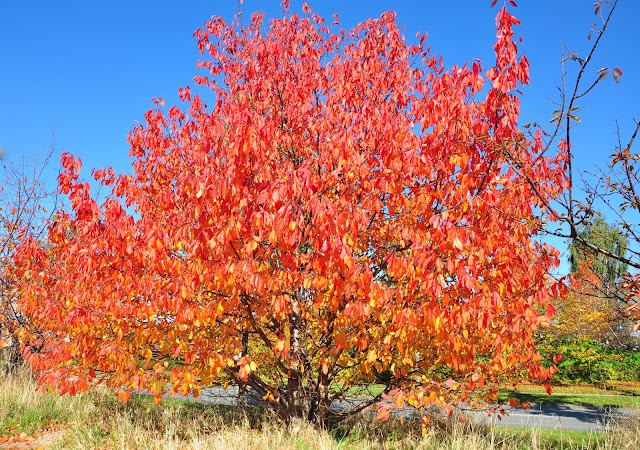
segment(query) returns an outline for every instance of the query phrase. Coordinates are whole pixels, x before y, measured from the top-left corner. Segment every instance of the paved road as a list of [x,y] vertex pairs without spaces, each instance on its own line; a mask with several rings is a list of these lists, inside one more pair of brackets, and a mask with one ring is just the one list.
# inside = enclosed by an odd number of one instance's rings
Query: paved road
[[630,415],[632,409],[622,408],[604,408],[570,405],[557,405],[553,404],[543,405],[533,404],[529,410],[504,408],[509,413],[500,420],[495,415],[490,417],[484,412],[467,412],[467,414],[474,415],[476,419],[486,423],[492,423],[503,426],[584,431],[607,431],[611,426],[612,422]]
[[[461,410],[462,413],[484,423],[491,423],[502,426],[587,431],[606,431],[611,422],[629,415],[632,410],[627,408],[604,408],[568,405],[545,405],[541,406],[533,404],[529,410],[504,408],[509,413],[500,420],[495,415],[489,416],[486,411],[468,410]],[[218,387],[204,388],[197,401],[203,403],[233,406],[237,403],[238,387],[230,387],[226,390]],[[331,408],[338,412],[346,411],[357,406],[364,399],[352,396],[341,403],[336,401],[332,403]],[[408,419],[417,417],[417,412],[412,408],[403,408],[392,412],[397,416],[401,416]],[[172,398],[195,401],[194,395],[190,394],[186,396],[175,396]],[[248,398],[248,405],[256,405],[260,403]]]

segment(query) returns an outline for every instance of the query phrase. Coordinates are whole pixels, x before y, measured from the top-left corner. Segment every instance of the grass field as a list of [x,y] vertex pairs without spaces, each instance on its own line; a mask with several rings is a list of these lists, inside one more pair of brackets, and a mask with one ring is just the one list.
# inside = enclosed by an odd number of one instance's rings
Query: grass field
[[127,404],[119,403],[108,390],[99,390],[74,397],[61,397],[52,392],[35,393],[35,383],[26,369],[13,376],[0,375],[0,448],[84,448],[241,449],[517,449],[596,449],[625,449],[640,448],[640,415],[623,423],[611,433],[561,432],[554,430],[537,430],[484,426],[439,418],[423,437],[416,423],[393,421],[382,424],[367,416],[357,417],[331,430],[318,430],[301,421],[285,426],[267,410],[252,408],[247,410],[169,400],[163,400],[157,407],[149,397],[136,396]]
[[597,386],[591,385],[559,385],[554,387],[551,395],[547,394],[544,387],[535,385],[526,385],[519,388],[517,393],[512,390],[501,392],[500,399],[504,400],[509,397],[515,397],[522,401],[529,401],[536,404],[544,403],[551,404],[565,404],[600,407],[617,407],[640,408],[640,383],[632,383],[628,382]]

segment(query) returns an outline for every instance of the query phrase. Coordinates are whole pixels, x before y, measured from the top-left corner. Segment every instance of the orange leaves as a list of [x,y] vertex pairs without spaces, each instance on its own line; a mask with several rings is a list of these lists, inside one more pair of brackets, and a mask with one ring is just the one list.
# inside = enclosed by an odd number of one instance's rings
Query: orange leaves
[[378,406],[377,415],[377,419],[383,422],[386,422],[389,418],[392,411],[392,407],[386,404],[381,404],[383,405]]
[[117,394],[118,400],[124,402],[122,403],[126,403],[130,400],[131,396],[130,392],[126,391],[127,392],[120,392]]
[[287,301],[284,295],[279,295],[274,301],[274,310],[276,313],[280,313],[284,311]]
[[254,361],[250,361],[245,358],[243,358],[238,361],[239,370],[238,375],[240,379],[246,381],[250,373],[257,370],[257,366]]

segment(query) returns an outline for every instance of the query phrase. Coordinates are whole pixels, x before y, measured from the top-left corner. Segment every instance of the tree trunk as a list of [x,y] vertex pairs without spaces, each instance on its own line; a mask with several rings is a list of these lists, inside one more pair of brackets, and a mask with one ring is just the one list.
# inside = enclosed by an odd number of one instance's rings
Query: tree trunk
[[317,395],[318,395],[316,409],[314,413],[314,417],[309,417],[309,419],[321,427],[324,428],[327,422],[329,415],[330,402],[329,393],[329,378],[327,374],[321,373],[319,377],[318,376]]
[[290,420],[295,417],[299,418],[303,418],[305,398],[302,381],[302,365],[304,348],[301,328],[302,324],[298,301],[294,300],[292,303],[292,311],[289,317],[290,327],[290,343],[288,373],[287,395],[288,409],[286,420]]
[[[245,391],[242,386],[238,386],[239,390],[238,389],[237,405],[242,408],[247,408],[247,398]],[[243,331],[242,338],[242,350],[240,354],[241,358],[247,355],[249,339],[249,335],[247,331]]]
[[6,361],[5,369],[5,373],[14,373],[24,364],[24,360],[20,352],[19,344],[12,342],[11,345],[6,346],[4,349],[0,349],[4,354]]

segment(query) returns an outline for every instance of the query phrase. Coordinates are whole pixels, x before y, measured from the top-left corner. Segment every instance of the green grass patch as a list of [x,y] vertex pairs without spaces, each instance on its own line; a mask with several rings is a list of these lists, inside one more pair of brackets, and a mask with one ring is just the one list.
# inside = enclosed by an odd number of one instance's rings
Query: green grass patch
[[[616,382],[612,383],[570,383],[558,383],[553,386],[553,394],[588,394],[619,395],[640,396],[640,382]],[[518,387],[518,391],[525,393],[546,393],[544,386],[535,384],[524,384]]]
[[581,448],[579,449],[594,449],[606,447],[606,443],[610,438],[609,433],[601,432],[573,431],[569,430],[541,429],[515,428],[504,427],[495,429],[496,434],[502,439],[513,439],[520,442],[527,443],[537,442],[540,448],[567,449]]
[[580,392],[574,393],[558,392],[554,392],[550,395],[545,392],[534,392],[519,390],[516,392],[512,391],[502,391],[499,395],[499,399],[504,401],[508,398],[516,398],[522,401],[527,401],[537,404],[558,404],[587,406],[608,408],[608,407],[640,408],[640,396],[623,395],[612,393],[590,393]]
[[357,396],[370,396],[374,397],[378,395],[383,392],[386,386],[382,384],[374,384],[362,386],[358,385],[350,386],[346,389],[346,395]]

